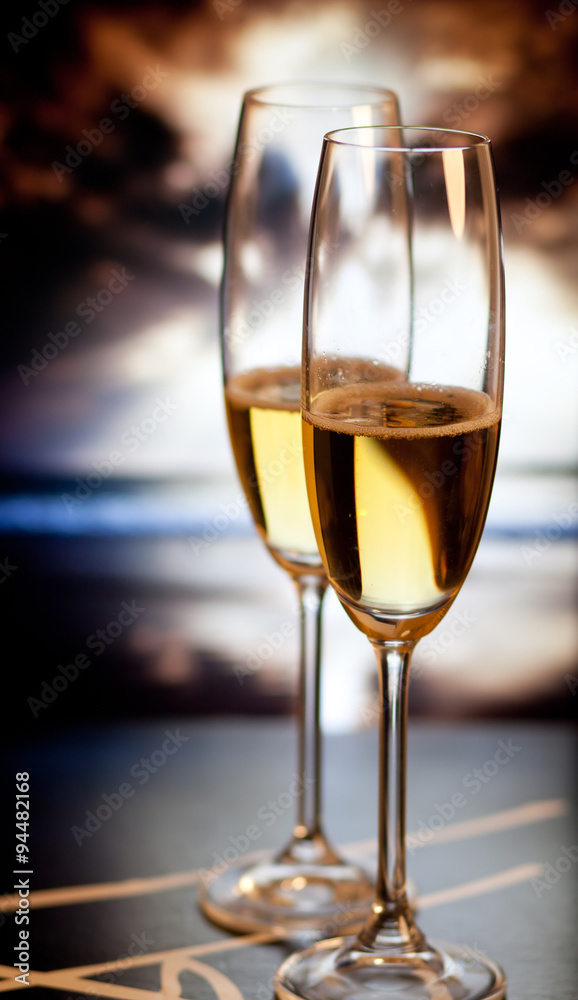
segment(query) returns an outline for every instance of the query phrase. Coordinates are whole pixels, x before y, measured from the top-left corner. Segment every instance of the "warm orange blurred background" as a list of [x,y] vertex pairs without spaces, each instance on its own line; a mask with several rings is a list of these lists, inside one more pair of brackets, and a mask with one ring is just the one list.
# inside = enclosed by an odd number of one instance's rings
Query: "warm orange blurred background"
[[[31,727],[49,726],[64,719],[162,712],[197,713],[289,712],[296,687],[296,617],[290,582],[266,554],[242,506],[227,438],[221,394],[217,303],[224,204],[242,91],[253,86],[296,78],[375,83],[398,91],[405,122],[486,132],[493,139],[504,226],[508,307],[507,389],[500,466],[486,532],[472,573],[449,615],[416,651],[411,710],[437,716],[573,715],[578,684],[578,627],[574,608],[577,572],[578,318],[578,8],[570,3],[431,0],[254,2],[250,0],[147,3],[34,0],[2,13],[0,253],[3,267],[0,595],[22,656],[15,673],[18,707]],[[375,674],[370,648],[331,597],[325,615],[325,725],[336,731],[371,722]],[[287,621],[295,626],[281,645],[274,639]]]

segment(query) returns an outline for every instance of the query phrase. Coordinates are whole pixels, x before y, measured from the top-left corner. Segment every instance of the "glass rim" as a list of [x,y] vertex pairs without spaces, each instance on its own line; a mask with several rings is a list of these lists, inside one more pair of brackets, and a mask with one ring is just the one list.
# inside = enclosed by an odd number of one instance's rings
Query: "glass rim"
[[[440,152],[445,152],[450,149],[465,150],[491,146],[491,139],[486,134],[454,129],[450,129],[433,126],[416,126],[400,124],[398,125],[372,125],[350,126],[330,131],[324,135],[324,142],[360,149],[417,154]],[[419,145],[411,146],[399,142],[393,143],[370,143],[364,144],[339,138],[347,133],[358,134],[370,130],[388,133],[393,132],[419,132],[431,135],[446,135],[459,136],[469,140],[453,145]]]
[[[272,83],[247,90],[243,96],[243,106],[252,103],[264,106],[280,106],[311,110],[345,109],[355,106],[379,106],[387,100],[397,106],[399,96],[392,89],[372,84],[354,83],[353,84],[326,80],[292,80],[292,81]],[[333,100],[307,102],[290,98],[285,100],[278,96],[273,100],[274,91],[279,94],[308,89],[314,91],[333,91],[338,95],[349,91],[353,94],[365,95],[365,99],[353,102],[341,99]],[[272,100],[265,97],[268,93],[272,94]]]

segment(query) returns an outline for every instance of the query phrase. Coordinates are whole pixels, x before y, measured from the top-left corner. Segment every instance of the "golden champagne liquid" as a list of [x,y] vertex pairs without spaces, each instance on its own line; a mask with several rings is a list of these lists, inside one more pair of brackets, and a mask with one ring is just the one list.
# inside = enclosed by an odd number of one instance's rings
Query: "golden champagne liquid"
[[257,528],[276,560],[291,572],[323,572],[310,514],[304,473],[300,405],[300,368],[287,368],[277,370],[259,370],[232,378],[226,387],[225,398],[229,428],[237,469]]
[[487,394],[459,388],[392,382],[360,384],[330,389],[317,395],[303,422],[306,478],[318,545],[329,579],[354,622],[373,639],[417,639],[431,630],[447,610],[467,575],[480,539],[488,507],[497,456],[500,416]]

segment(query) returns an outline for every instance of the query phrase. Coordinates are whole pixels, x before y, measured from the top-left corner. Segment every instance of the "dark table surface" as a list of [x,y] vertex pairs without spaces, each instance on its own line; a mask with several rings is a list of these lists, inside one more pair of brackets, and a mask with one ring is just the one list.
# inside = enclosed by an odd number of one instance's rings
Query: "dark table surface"
[[[278,848],[289,837],[294,807],[283,808],[295,770],[295,730],[289,721],[242,720],[197,722],[169,720],[61,731],[21,747],[14,741],[3,753],[2,813],[5,818],[0,907],[1,991],[20,989],[13,964],[19,928],[30,930],[30,990],[55,990],[70,1000],[90,994],[120,1000],[150,1000],[151,993],[207,1000],[269,1000],[274,971],[290,947],[264,936],[233,937],[207,923],[196,904],[198,869],[212,865],[255,824],[260,834],[252,849]],[[577,910],[578,836],[576,820],[576,731],[566,724],[527,725],[502,721],[492,724],[409,723],[408,830],[419,836],[412,838],[407,863],[421,896],[420,924],[429,936],[469,944],[489,954],[507,970],[509,1000],[570,1000],[578,997]],[[376,831],[377,734],[370,730],[325,738],[325,826],[335,842],[370,856]],[[12,834],[15,772],[30,773],[29,875],[12,875],[16,829]],[[14,883],[30,878],[30,922],[16,925]],[[273,823],[268,801],[281,802]]]

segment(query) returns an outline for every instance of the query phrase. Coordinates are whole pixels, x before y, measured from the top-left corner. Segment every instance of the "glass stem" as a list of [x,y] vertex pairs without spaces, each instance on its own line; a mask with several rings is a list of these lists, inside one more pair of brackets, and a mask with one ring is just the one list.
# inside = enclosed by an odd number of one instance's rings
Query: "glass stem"
[[379,669],[380,701],[380,754],[378,871],[375,901],[370,915],[359,936],[359,943],[364,948],[402,954],[419,950],[425,945],[425,939],[414,922],[406,891],[405,850],[406,752],[407,703],[410,659],[415,643],[373,642]]
[[322,601],[327,588],[326,577],[318,575],[303,575],[294,578],[299,596],[300,618],[300,667],[298,729],[299,733],[297,817],[291,843],[285,853],[297,861],[314,863],[332,860],[333,853],[326,843],[321,827],[321,773],[320,696],[321,623]]

